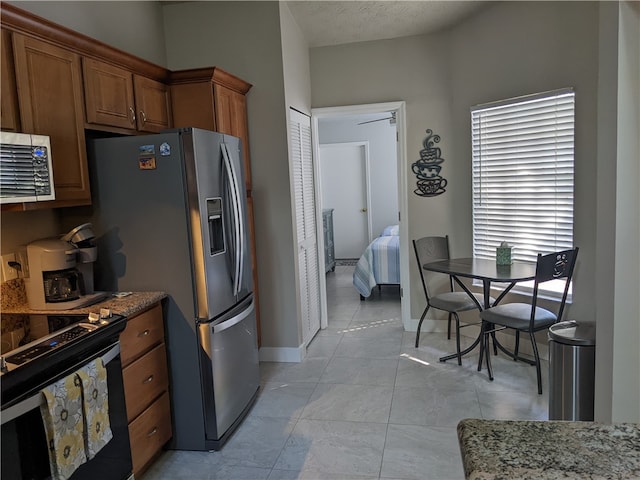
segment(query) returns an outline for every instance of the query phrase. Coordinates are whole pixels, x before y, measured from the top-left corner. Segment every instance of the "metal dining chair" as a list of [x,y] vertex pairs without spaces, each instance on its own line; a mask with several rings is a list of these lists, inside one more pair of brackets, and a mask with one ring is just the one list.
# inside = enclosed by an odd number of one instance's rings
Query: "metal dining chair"
[[[545,255],[538,254],[536,266],[536,272],[531,303],[504,303],[484,310],[479,314],[482,321],[480,354],[477,371],[481,370],[483,355],[486,355],[486,361],[489,378],[493,380],[489,349],[489,335],[507,328],[514,329],[516,334],[514,352],[512,353],[501,347],[501,349],[515,360],[520,360],[535,366],[537,371],[538,393],[542,394],[541,368],[539,354],[534,334],[549,327],[562,319],[570,284],[578,253],[578,247],[570,250],[561,251]],[[539,287],[541,283],[564,278],[565,283],[562,298],[555,312],[537,306]],[[528,333],[531,340],[535,361],[519,356],[519,332]]]
[[484,301],[483,295],[474,293],[477,303],[465,292],[455,292],[453,278],[449,275],[449,292],[434,295],[430,295],[422,266],[426,263],[449,259],[449,243],[448,236],[437,236],[424,237],[413,241],[414,249],[426,301],[426,306],[420,318],[416,334],[415,347],[418,348],[421,327],[429,309],[432,308],[448,312],[448,321],[447,338],[451,339],[451,328],[452,316],[455,320],[456,348],[458,362],[461,366],[460,328],[471,325],[476,325],[476,323],[461,325],[458,314],[460,312],[478,309],[478,305],[482,305]]

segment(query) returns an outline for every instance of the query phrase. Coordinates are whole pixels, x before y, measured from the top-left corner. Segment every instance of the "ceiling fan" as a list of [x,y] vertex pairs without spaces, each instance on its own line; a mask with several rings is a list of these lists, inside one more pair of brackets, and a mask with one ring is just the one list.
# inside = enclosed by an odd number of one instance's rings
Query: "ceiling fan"
[[396,122],[396,113],[395,111],[393,112],[389,112],[391,116],[379,119],[366,121],[358,123],[357,125],[361,125],[385,120],[389,120],[391,125],[394,125]]

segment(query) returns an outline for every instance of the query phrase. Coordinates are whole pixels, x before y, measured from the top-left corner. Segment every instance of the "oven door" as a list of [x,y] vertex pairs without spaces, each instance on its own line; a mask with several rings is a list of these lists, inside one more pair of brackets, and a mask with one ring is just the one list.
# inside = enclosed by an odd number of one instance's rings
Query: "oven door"
[[[3,410],[1,416],[1,439],[2,443],[1,454],[1,480],[37,480],[51,478],[47,445],[43,423],[39,408],[43,401],[43,396],[38,390],[27,394],[23,400]],[[109,398],[109,419],[113,437],[98,453],[93,459],[80,466],[69,480],[125,480],[132,476],[132,466],[120,355],[119,342],[105,348],[91,358],[66,368],[50,381],[50,384],[77,370],[95,358],[102,357],[107,371],[107,383]]]

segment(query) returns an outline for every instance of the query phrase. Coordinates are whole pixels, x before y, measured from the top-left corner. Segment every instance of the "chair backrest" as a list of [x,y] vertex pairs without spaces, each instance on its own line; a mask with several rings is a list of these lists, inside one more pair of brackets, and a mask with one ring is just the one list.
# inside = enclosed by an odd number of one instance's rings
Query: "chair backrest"
[[413,244],[417,263],[426,299],[429,300],[429,295],[422,265],[430,262],[449,259],[449,248],[448,235],[446,236],[436,236],[424,237],[413,240]]
[[532,318],[537,300],[538,288],[539,284],[552,280],[565,279],[565,285],[556,320],[561,321],[568,293],[569,288],[579,250],[576,246],[574,249],[560,251],[545,255],[538,254],[536,268],[536,272],[533,296],[533,303]]

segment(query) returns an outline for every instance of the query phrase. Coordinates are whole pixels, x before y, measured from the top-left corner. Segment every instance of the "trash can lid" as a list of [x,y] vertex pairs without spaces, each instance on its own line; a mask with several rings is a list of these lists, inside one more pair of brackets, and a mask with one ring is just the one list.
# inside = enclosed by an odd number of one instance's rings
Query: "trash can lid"
[[579,323],[573,319],[569,321],[560,322],[549,327],[549,339],[568,345],[573,345],[590,346],[595,345],[595,324],[589,323]]

